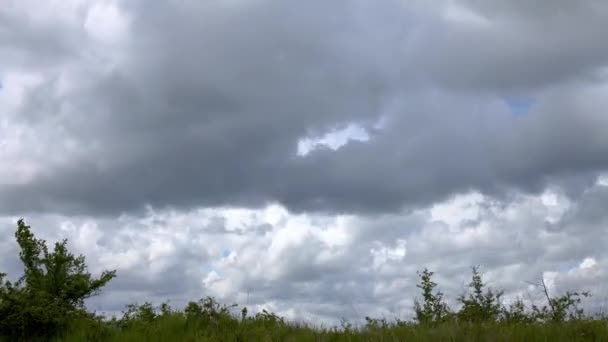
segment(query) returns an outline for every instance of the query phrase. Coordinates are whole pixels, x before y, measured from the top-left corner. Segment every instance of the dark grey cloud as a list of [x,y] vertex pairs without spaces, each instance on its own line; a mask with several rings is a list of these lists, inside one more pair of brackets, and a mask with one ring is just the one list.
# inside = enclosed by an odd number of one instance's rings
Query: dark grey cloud
[[450,20],[446,22],[431,22],[430,27],[417,38],[424,41],[432,33],[433,43],[428,44],[426,49],[415,50],[414,54],[422,66],[421,70],[443,86],[458,91],[492,92],[496,91],[518,94],[568,81],[594,80],[596,73],[606,65],[608,49],[599,42],[606,28],[605,19],[608,14],[608,8],[604,2],[595,0],[576,2],[561,1],[557,2],[529,1],[489,1],[463,0],[452,2]]
[[[121,6],[130,24],[123,43],[111,49],[90,50],[96,58],[76,52],[64,53],[64,63],[87,66],[46,73],[42,84],[28,92],[15,123],[26,125],[35,133],[45,154],[64,157],[35,160],[39,171],[25,183],[0,185],[2,210],[7,213],[42,212],[47,211],[77,214],[116,214],[145,208],[143,206],[186,208],[201,206],[259,206],[278,201],[294,211],[383,212],[422,206],[473,189],[502,198],[515,191],[538,192],[551,185],[564,187],[573,196],[581,193],[607,165],[608,142],[602,138],[608,123],[603,118],[601,94],[593,93],[599,81],[586,79],[606,64],[607,52],[595,38],[604,28],[604,11],[582,2],[570,17],[543,15],[527,7],[498,3],[494,7],[472,2],[427,6],[391,1],[376,3],[357,1],[316,2],[252,1],[232,4],[156,2],[132,2]],[[370,141],[352,142],[338,150],[318,149],[303,157],[297,155],[298,140],[355,122],[368,130]],[[504,99],[515,94],[534,98],[530,112],[522,117],[512,114]],[[566,32],[541,30],[541,22],[566,31],[566,22],[587,23]],[[94,60],[113,59],[109,66],[94,68]],[[22,32],[37,32],[41,29],[26,21]],[[79,86],[65,88],[66,77]],[[22,53],[33,53],[25,46],[16,46]],[[384,128],[374,128],[380,118],[385,122]],[[593,13],[593,20],[584,20],[583,13]]]

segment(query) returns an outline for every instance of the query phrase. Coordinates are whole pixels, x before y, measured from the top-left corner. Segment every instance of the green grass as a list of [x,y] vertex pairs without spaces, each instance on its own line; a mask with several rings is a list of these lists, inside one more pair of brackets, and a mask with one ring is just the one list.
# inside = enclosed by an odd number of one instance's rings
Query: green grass
[[486,323],[481,324],[445,323],[434,326],[422,326],[411,324],[394,324],[381,327],[375,326],[367,326],[360,329],[324,329],[288,323],[269,317],[255,317],[241,320],[227,316],[219,316],[215,318],[187,318],[183,313],[168,313],[148,320],[134,319],[130,322],[122,325],[117,321],[93,324],[87,323],[77,324],[64,335],[54,341],[89,341],[93,340],[104,341],[608,341],[608,322],[601,320],[584,320],[570,321],[558,324],[524,324]]

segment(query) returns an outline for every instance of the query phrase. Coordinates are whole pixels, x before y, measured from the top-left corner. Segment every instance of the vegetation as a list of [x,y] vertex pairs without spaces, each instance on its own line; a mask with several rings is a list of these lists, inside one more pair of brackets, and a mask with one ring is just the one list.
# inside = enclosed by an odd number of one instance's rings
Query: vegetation
[[423,301],[422,305],[418,300],[415,301],[414,308],[417,322],[421,324],[440,323],[445,321],[450,318],[451,314],[450,310],[446,303],[443,300],[443,293],[439,292],[434,292],[437,284],[431,280],[434,273],[425,268],[420,275],[420,284],[416,286],[422,290]]
[[0,274],[0,341],[31,341],[35,340],[68,341],[608,341],[608,320],[588,317],[579,306],[583,297],[588,297],[588,293],[568,292],[560,297],[550,297],[544,282],[539,283],[546,299],[546,305],[527,307],[521,299],[507,306],[502,303],[502,291],[489,288],[485,285],[478,267],[473,268],[468,292],[458,297],[459,308],[455,311],[444,302],[443,293],[437,290],[437,285],[432,279],[434,273],[426,269],[419,273],[422,298],[414,303],[415,321],[386,320],[366,317],[366,325],[355,327],[344,320],[341,327],[323,328],[291,323],[270,312],[265,311],[249,316],[246,308],[239,309],[235,306],[225,306],[208,297],[197,302],[189,302],[183,310],[175,310],[165,303],[157,307],[150,303],[128,305],[119,318],[106,319],[85,311],[84,300],[99,293],[102,287],[115,277],[115,271],[103,271],[99,278],[92,277],[87,271],[84,257],[71,255],[67,250],[67,240],[56,243],[52,252],[48,250],[45,241],[36,239],[23,220],[19,220],[15,236],[21,249],[20,256],[24,266],[24,274],[15,284],[5,280],[6,274]]
[[467,295],[462,295],[457,299],[463,306],[457,314],[458,320],[465,322],[473,323],[494,322],[499,320],[502,309],[500,300],[503,293],[502,291],[495,291],[489,288],[484,290],[485,286],[477,267],[472,267],[472,279],[469,285],[471,292]]
[[99,321],[91,314],[86,312],[84,306],[84,300],[99,293],[100,289],[116,275],[114,271],[106,271],[97,279],[93,278],[87,271],[84,256],[75,256],[67,251],[67,240],[56,243],[52,252],[47,247],[45,241],[36,239],[22,219],[17,222],[16,240],[21,250],[20,258],[24,266],[24,274],[17,282],[13,283],[4,280],[5,274],[0,274],[0,334],[11,339],[20,339],[51,336],[63,331],[75,320],[95,322]]

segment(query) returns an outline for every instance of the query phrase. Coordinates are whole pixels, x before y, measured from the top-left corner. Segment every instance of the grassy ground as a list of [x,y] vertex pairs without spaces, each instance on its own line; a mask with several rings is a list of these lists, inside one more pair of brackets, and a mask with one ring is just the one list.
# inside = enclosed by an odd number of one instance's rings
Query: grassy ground
[[574,321],[557,324],[526,324],[512,325],[497,323],[480,324],[446,323],[436,326],[395,325],[380,327],[369,327],[343,330],[331,329],[318,329],[306,326],[283,323],[272,318],[253,318],[242,321],[235,319],[195,319],[187,318],[182,314],[175,313],[157,317],[148,321],[138,320],[125,325],[106,323],[96,326],[85,324],[73,327],[69,332],[55,341],[88,341],[92,340],[107,341],[608,341],[608,322],[597,320]]

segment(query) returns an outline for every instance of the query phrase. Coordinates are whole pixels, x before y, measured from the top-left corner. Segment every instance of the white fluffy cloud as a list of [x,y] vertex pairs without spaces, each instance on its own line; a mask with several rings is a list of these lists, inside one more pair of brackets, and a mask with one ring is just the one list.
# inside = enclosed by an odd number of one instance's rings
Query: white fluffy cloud
[[[271,308],[291,318],[336,323],[342,317],[358,322],[366,315],[407,318],[411,315],[412,301],[418,294],[416,272],[427,266],[436,272],[440,286],[452,299],[463,292],[472,265],[481,265],[487,282],[492,286],[505,289],[507,301],[519,297],[541,301],[543,295],[529,284],[543,278],[554,294],[568,290],[590,290],[600,297],[606,294],[601,285],[607,274],[604,230],[580,226],[580,207],[559,193],[548,192],[538,196],[518,196],[509,203],[494,202],[477,193],[458,196],[427,209],[370,217],[356,215],[328,216],[289,213],[279,205],[271,205],[263,209],[236,209],[226,208],[150,211],[141,215],[127,215],[116,219],[41,215],[30,218],[34,231],[51,242],[66,236],[72,249],[87,256],[91,270],[116,269],[119,275],[101,296],[90,301],[89,305],[96,310],[118,313],[127,302],[166,301],[181,307],[185,301],[211,295],[224,302],[247,305],[252,309]],[[3,238],[4,259],[1,266],[17,274],[16,243]],[[598,184],[580,200],[589,200],[588,196],[608,193],[608,188]],[[9,236],[10,228],[15,218],[3,218],[3,236]],[[554,215],[557,206],[564,206],[560,216]],[[602,220],[607,222],[608,216],[603,213]]]

